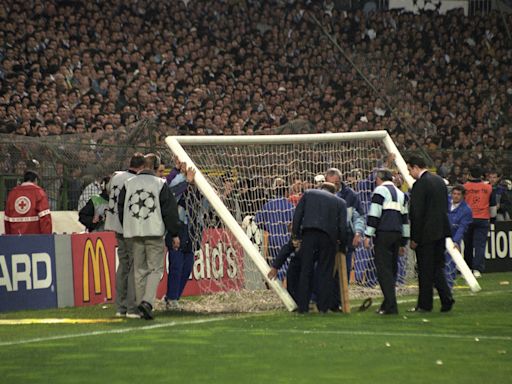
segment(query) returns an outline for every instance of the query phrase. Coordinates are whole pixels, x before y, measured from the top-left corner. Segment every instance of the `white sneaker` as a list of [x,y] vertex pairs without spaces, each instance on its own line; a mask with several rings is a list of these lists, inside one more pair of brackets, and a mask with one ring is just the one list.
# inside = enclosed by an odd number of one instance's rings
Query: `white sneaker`
[[473,274],[475,278],[480,278],[481,276],[481,272],[477,270],[473,270]]
[[138,313],[126,313],[126,318],[136,319],[140,319],[141,317],[142,316]]
[[115,315],[117,317],[125,317],[126,315],[126,313],[125,312],[117,311]]
[[166,309],[169,310],[173,310],[177,311],[181,310],[181,306],[178,300],[168,300],[166,304]]

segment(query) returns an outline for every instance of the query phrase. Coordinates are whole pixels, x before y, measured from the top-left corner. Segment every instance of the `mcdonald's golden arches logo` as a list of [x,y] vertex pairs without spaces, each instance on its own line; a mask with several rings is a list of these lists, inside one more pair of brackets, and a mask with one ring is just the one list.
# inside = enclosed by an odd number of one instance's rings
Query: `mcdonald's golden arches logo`
[[103,242],[101,238],[97,238],[94,245],[92,239],[88,238],[85,243],[83,262],[83,302],[90,302],[89,261],[90,258],[92,262],[93,275],[94,293],[99,295],[101,291],[100,259],[103,265],[103,272],[105,283],[106,293],[106,297],[108,300],[112,299],[112,293],[108,260]]

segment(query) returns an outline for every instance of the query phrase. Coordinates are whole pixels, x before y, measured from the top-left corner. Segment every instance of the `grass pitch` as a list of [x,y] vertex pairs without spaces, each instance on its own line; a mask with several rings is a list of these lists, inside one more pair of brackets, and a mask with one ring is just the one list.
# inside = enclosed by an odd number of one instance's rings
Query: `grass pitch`
[[[512,383],[512,273],[484,274],[480,281],[483,291],[473,295],[466,289],[456,289],[454,312],[439,314],[439,301],[435,301],[435,311],[427,314],[412,314],[405,311],[416,303],[414,297],[402,298],[399,316],[377,316],[375,312],[379,298],[367,312],[355,312],[351,314],[303,315],[281,311],[256,314],[226,314],[204,315],[181,313],[157,312],[155,321],[133,320],[114,321],[112,306],[17,312],[0,314],[0,383],[262,383],[328,383],[332,382],[369,383]],[[8,325],[22,320],[27,324]]]

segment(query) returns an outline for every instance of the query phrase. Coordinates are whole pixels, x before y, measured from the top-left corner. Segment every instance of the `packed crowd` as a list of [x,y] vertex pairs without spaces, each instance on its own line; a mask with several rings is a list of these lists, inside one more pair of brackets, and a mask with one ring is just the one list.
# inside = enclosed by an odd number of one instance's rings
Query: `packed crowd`
[[[287,123],[302,121],[309,123],[290,127],[312,127],[317,133],[388,129],[401,151],[411,151],[421,147],[431,154],[438,172],[453,183],[466,181],[468,168],[478,165],[510,175],[510,151],[512,147],[512,91],[510,42],[500,15],[466,17],[457,10],[446,15],[414,14],[392,11],[372,13],[339,11],[332,2],[278,1],[169,1],[165,2],[112,0],[107,2],[6,0],[0,4],[0,131],[16,135],[39,136],[70,134],[93,135],[97,143],[114,141],[106,132],[129,133],[140,119],[154,119],[157,125],[156,142],[160,144],[166,135],[263,134],[284,132]],[[327,34],[332,35],[341,49],[335,48]]]

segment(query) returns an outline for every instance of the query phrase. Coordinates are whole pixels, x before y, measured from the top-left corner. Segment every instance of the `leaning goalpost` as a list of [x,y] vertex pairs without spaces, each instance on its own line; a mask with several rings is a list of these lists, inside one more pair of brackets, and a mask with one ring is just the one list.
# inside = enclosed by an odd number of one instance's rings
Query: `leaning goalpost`
[[[315,175],[324,173],[328,168],[335,167],[342,171],[344,181],[349,182],[358,193],[366,212],[374,186],[374,170],[382,166],[384,157],[394,153],[396,168],[411,187],[414,181],[407,171],[406,163],[386,131],[341,133],[255,136],[168,136],[165,141],[174,155],[196,171],[195,184],[200,193],[188,193],[187,202],[195,247],[200,249],[195,255],[206,259],[200,266],[212,271],[206,291],[213,292],[226,289],[263,288],[270,287],[290,312],[296,308],[296,304],[279,280],[268,280],[269,264],[287,238],[285,232],[294,208],[281,200],[282,184],[287,186],[292,194],[303,188],[314,188],[313,179]],[[363,250],[357,250],[352,267],[351,285],[376,290],[377,284],[372,258]],[[480,288],[451,239],[447,239],[447,248],[472,289],[477,292]],[[404,287],[415,280],[413,262],[404,260],[398,280]],[[270,213],[266,202],[280,200]],[[226,284],[225,275],[236,276]]]

